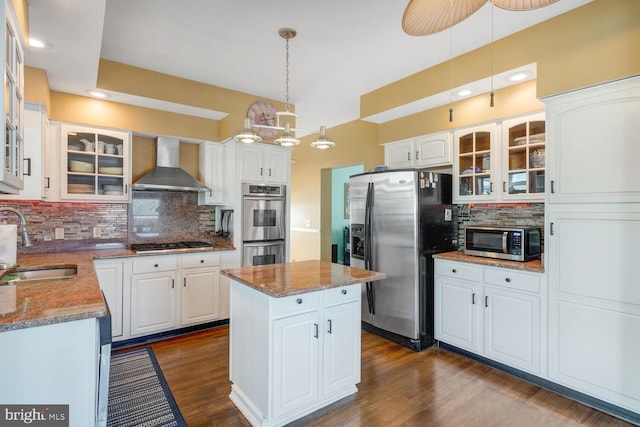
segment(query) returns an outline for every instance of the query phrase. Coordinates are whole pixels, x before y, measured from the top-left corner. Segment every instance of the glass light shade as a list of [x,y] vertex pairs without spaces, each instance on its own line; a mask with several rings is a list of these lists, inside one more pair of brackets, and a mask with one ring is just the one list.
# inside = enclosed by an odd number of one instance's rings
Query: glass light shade
[[328,139],[326,136],[326,127],[321,125],[320,130],[320,135],[317,140],[311,143],[311,147],[319,149],[326,149],[330,148],[335,147],[336,144]]
[[282,136],[273,141],[275,143],[282,146],[294,146],[300,144],[300,141],[297,139],[291,134],[290,127],[289,123],[285,123],[285,130]]
[[240,142],[249,143],[259,142],[263,139],[253,131],[251,125],[251,121],[249,118],[245,118],[244,123],[244,130],[239,134],[234,136],[234,139]]

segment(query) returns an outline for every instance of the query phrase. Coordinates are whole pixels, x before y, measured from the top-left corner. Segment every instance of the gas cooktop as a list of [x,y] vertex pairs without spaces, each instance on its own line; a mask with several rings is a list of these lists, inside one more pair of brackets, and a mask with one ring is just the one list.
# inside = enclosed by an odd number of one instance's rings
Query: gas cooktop
[[184,251],[195,248],[212,248],[212,244],[200,241],[182,241],[184,242],[166,243],[145,243],[131,244],[130,248],[137,253],[172,252],[177,252]]

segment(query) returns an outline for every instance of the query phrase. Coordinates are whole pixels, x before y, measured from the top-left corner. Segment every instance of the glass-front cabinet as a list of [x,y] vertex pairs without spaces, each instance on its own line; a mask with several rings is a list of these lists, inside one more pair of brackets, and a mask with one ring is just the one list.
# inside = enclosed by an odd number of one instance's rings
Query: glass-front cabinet
[[4,71],[4,101],[1,105],[3,109],[4,129],[3,153],[0,157],[0,192],[16,194],[23,188],[23,152],[24,148],[23,131],[24,89],[24,41],[19,28],[14,21],[13,14],[10,8],[10,2],[3,2],[2,11],[4,26],[4,54],[0,54],[3,58],[0,63]]
[[454,146],[455,154],[454,173],[457,177],[454,183],[454,203],[464,203],[476,201],[491,201],[496,199],[494,186],[497,161],[496,140],[496,123],[458,130],[454,134]]
[[126,202],[130,200],[130,133],[121,131],[91,128],[62,124],[61,129],[61,200],[115,201],[122,201]]
[[545,189],[545,143],[546,139],[545,126],[545,116],[543,112],[535,115],[515,119],[507,120],[502,123],[503,169],[502,193],[505,200],[512,199],[543,200]]

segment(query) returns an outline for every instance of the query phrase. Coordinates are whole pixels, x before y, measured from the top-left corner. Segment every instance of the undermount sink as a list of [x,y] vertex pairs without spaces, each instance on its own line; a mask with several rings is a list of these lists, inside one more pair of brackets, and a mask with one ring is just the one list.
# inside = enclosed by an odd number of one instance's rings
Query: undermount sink
[[53,267],[43,266],[19,268],[6,271],[0,275],[0,285],[5,284],[12,284],[33,282],[68,279],[76,277],[77,273],[77,265],[66,265]]

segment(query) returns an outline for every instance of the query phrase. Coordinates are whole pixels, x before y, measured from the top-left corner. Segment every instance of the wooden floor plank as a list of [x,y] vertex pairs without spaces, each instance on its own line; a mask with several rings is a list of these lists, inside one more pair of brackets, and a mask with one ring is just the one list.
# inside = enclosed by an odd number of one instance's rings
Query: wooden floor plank
[[[292,426],[346,426],[350,427],[431,426],[551,427],[558,426],[631,426],[631,424],[466,358],[435,347],[417,353],[369,333],[362,331],[362,381],[358,386],[359,392],[296,422]],[[228,325],[159,342],[151,345],[182,414],[190,427],[209,426],[245,427],[250,425],[229,399],[231,384],[228,377]]]

